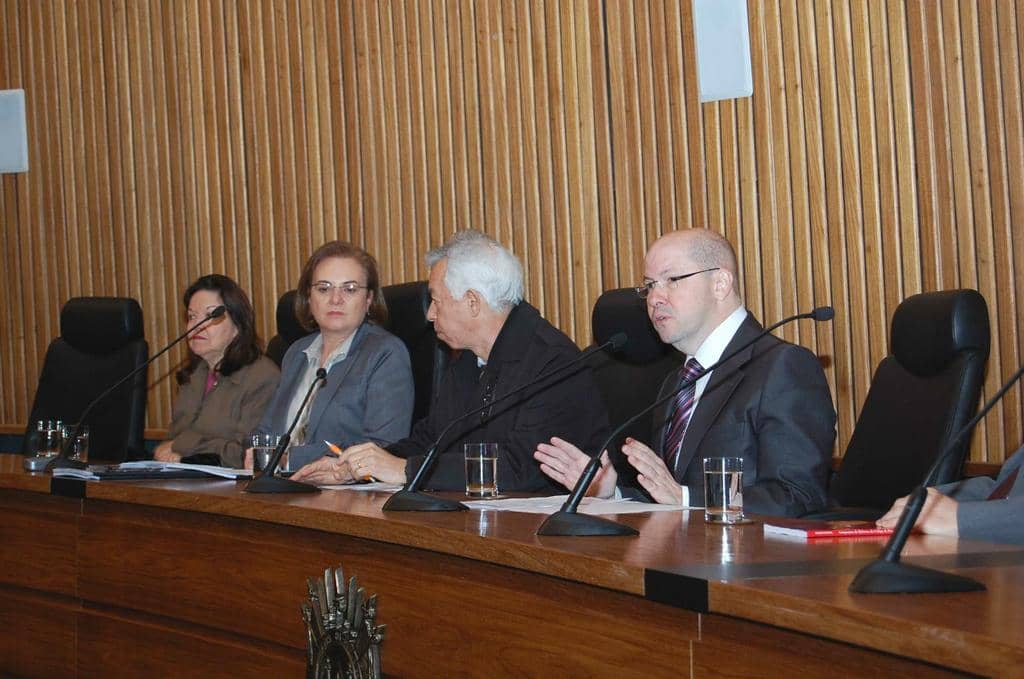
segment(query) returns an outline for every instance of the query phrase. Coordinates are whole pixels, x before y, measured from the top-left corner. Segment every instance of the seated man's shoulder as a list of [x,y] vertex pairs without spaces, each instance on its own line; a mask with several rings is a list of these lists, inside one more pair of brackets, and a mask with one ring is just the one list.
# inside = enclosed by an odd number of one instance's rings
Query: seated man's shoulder
[[530,333],[532,343],[550,347],[572,347],[578,351],[577,345],[561,330],[554,325],[530,304],[524,302],[519,305],[517,316],[520,332],[526,331]]
[[755,353],[749,366],[761,368],[767,372],[781,370],[799,372],[809,371],[809,372],[824,375],[824,371],[820,360],[815,354],[805,347],[772,337],[770,342],[758,342],[761,346]]
[[565,333],[542,318],[542,323],[538,325],[534,334],[536,342],[548,347],[555,348],[564,348],[579,351],[579,347]]

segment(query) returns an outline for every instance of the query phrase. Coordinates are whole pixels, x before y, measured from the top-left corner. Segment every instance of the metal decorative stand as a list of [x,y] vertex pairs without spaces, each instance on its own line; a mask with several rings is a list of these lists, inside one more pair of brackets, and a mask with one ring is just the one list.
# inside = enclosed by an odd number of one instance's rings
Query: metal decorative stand
[[357,585],[357,579],[353,576],[345,584],[343,570],[340,566],[336,570],[325,569],[323,579],[307,578],[309,601],[303,603],[301,609],[307,629],[307,678],[381,679],[380,645],[385,635],[385,625],[376,625],[376,594],[365,599],[365,590]]

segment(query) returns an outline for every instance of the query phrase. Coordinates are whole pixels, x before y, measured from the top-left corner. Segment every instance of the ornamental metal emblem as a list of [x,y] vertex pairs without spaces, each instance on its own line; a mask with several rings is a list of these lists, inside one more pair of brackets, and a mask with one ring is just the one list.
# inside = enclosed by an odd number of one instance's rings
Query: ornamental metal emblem
[[342,566],[335,569],[326,568],[322,579],[311,577],[307,579],[309,599],[300,606],[307,630],[307,678],[381,679],[380,645],[385,635],[385,626],[376,624],[376,595],[366,598],[364,588],[358,586],[356,577],[351,577],[346,585]]

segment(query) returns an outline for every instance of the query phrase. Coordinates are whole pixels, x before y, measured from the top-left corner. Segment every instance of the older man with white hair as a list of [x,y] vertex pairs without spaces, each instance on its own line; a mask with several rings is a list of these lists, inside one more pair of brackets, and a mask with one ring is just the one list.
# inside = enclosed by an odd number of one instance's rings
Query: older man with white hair
[[[381,481],[404,483],[412,476],[441,430],[463,413],[496,400],[547,371],[570,362],[580,354],[578,347],[523,300],[523,271],[519,259],[493,239],[477,231],[463,231],[427,255],[431,301],[427,315],[440,339],[459,352],[443,377],[431,412],[415,425],[409,437],[383,448],[371,442],[351,446],[337,459],[325,458],[300,470],[293,478],[319,483],[338,483],[369,475]],[[463,443],[496,442],[503,448],[496,478],[501,491],[548,491],[555,488],[532,457],[538,445],[556,435],[598,446],[607,431],[607,416],[589,368],[582,368],[547,388],[526,390],[523,395],[461,422],[446,436],[437,462],[424,487],[436,490],[461,490],[465,488]]]

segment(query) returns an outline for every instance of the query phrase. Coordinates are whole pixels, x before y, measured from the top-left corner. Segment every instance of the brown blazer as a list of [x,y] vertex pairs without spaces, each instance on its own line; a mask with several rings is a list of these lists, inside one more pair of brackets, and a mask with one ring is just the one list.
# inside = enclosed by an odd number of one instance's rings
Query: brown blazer
[[241,468],[243,462],[244,450],[247,446],[245,439],[255,430],[274,394],[280,378],[278,367],[264,355],[257,360],[228,376],[222,376],[207,396],[203,395],[209,369],[205,362],[199,365],[186,383],[180,386],[173,407],[172,422],[167,437],[173,441],[172,448],[175,453],[185,456],[203,453],[219,454],[223,465]]

